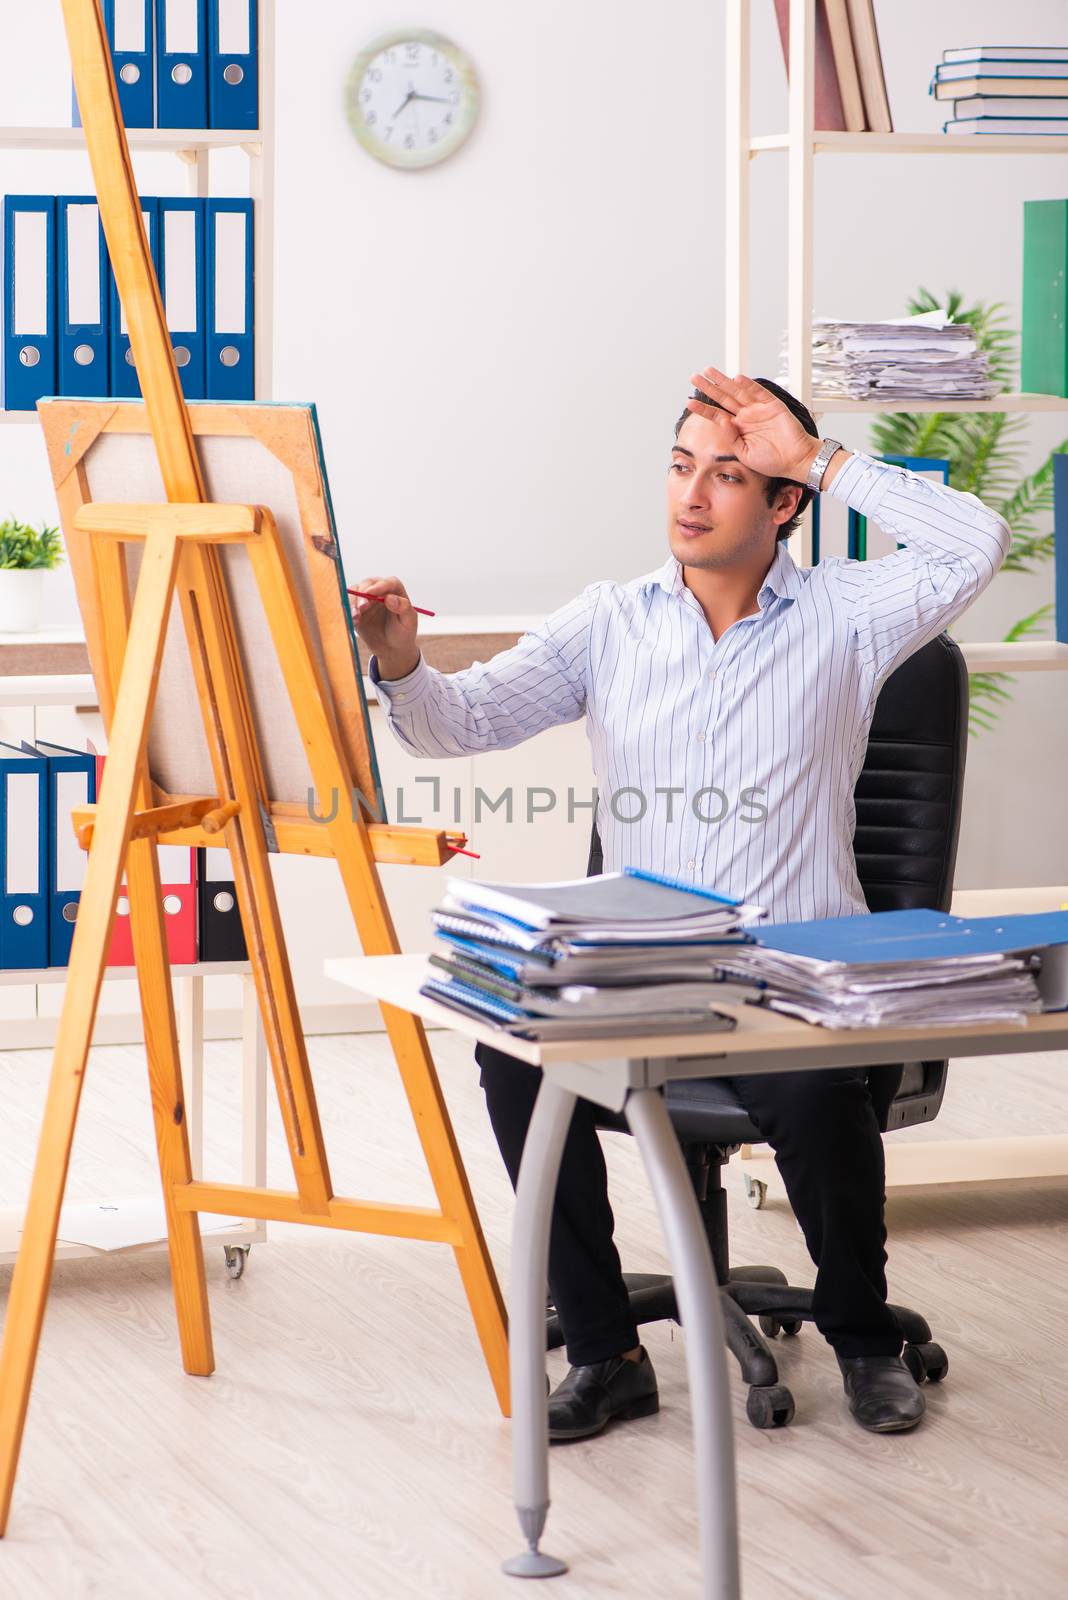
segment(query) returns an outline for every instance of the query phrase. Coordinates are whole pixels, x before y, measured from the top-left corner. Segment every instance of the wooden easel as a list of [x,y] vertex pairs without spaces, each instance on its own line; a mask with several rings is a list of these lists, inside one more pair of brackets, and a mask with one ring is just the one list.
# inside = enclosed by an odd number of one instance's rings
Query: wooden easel
[[[5,1532],[46,1301],[72,1141],[120,882],[125,868],[183,1366],[190,1374],[209,1375],[215,1366],[197,1212],[224,1213],[449,1243],[453,1247],[499,1403],[507,1413],[507,1341],[503,1305],[422,1027],[408,1012],[381,1007],[438,1198],[438,1209],[338,1198],[334,1193],[269,865],[265,823],[272,811],[218,549],[237,543],[247,552],[319,794],[353,792],[353,774],[272,514],[261,506],[208,504],[141,217],[98,0],[62,0],[73,71],[106,236],[169,503],[154,505],[83,505],[65,532],[92,576],[95,602],[85,628],[101,645],[94,667],[109,734],[108,759],[99,803],[75,819],[89,854],[23,1237],[11,1289],[0,1365],[0,1533]],[[195,1181],[191,1169],[157,862],[158,838],[228,846],[297,1192]],[[273,830],[278,848],[336,857],[364,952],[391,953],[399,947],[375,866],[376,858],[441,862],[450,854],[443,833],[375,827],[342,807],[327,826],[290,819]],[[146,749],[167,624],[175,594],[180,604],[216,785],[216,794],[159,799],[149,774]],[[123,544],[140,542],[144,554],[131,608]]]

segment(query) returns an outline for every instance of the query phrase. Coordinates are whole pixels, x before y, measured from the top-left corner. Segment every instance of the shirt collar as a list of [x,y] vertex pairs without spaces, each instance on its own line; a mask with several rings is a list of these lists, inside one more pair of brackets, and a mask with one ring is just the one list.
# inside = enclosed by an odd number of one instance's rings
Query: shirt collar
[[[763,612],[773,598],[795,600],[800,594],[804,584],[804,579],[788,550],[786,541],[781,540],[777,543],[775,555],[758,595],[758,604]],[[682,565],[674,555],[670,555],[665,564],[642,581],[641,588],[660,587],[667,595],[680,596],[685,588]]]

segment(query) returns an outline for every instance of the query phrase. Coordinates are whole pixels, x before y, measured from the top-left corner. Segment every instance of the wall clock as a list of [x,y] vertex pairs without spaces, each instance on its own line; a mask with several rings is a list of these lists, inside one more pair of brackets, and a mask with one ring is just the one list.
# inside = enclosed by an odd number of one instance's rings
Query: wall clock
[[432,31],[404,28],[379,37],[358,54],[349,75],[346,91],[347,117],[358,140],[371,155],[392,166],[415,169],[438,163],[454,153],[471,133],[479,110],[478,76],[470,59],[448,39]]

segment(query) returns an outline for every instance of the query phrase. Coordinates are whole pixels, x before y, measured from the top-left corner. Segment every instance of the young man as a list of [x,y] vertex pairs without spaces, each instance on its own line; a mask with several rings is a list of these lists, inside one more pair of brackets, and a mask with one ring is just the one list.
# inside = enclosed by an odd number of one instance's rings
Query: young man
[[[866,913],[853,855],[854,792],[878,690],[895,667],[958,617],[994,577],[1012,541],[1005,521],[976,499],[822,439],[807,409],[770,380],[730,379],[711,366],[693,378],[697,389],[677,426],[668,480],[668,561],[631,583],[598,582],[492,661],[446,677],[420,659],[415,613],[398,578],[368,578],[359,587],[388,597],[385,605],[360,601],[356,620],[391,728],[408,751],[435,758],[513,745],[551,726],[586,717],[599,796],[598,821],[607,872],[631,865],[699,882],[765,907],[772,921]],[[907,1430],[919,1421],[926,1402],[901,1359],[902,1338],[886,1303],[883,1149],[864,1070],[842,1070],[737,1078],[733,1087],[774,1152],[816,1268],[815,1322],[836,1352],[852,1414],[873,1431]],[[656,1380],[629,1311],[616,1250],[603,1156],[589,1107],[580,1100],[564,1152],[551,1237],[549,1277],[572,1368],[549,1399],[550,1436],[561,1441],[597,1433],[610,1419],[647,1414],[657,1406]],[[903,547],[879,561],[825,560],[810,570],[796,567],[784,542],[813,493],[824,492],[878,521]],[[492,1124],[513,1184],[541,1073],[499,1050],[478,1047]]]

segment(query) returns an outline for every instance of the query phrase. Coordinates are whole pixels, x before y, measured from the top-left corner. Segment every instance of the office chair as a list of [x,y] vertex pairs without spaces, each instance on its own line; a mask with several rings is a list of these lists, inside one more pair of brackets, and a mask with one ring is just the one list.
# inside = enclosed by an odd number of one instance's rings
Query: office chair
[[[967,737],[968,678],[962,652],[944,633],[910,657],[885,682],[876,705],[864,764],[855,786],[856,823],[853,848],[859,877],[870,911],[919,908],[949,910],[958,838]],[[791,1392],[781,1383],[768,1338],[795,1334],[812,1315],[812,1290],[793,1287],[775,1267],[731,1267],[722,1167],[742,1144],[760,1142],[760,1134],[724,1079],[674,1081],[665,1086],[665,1099],[695,1187],[722,1296],[726,1338],[748,1386],[747,1415],[754,1427],[767,1428],[786,1426],[795,1412]],[[869,1069],[868,1079],[882,1131],[932,1120],[941,1106],[946,1080],[946,1061],[925,1061]],[[917,1381],[942,1381],[949,1362],[922,1315],[893,1305],[905,1344],[904,1357]],[[678,1318],[670,1277],[627,1274],[625,1278],[637,1323]],[[594,824],[587,872],[602,871],[603,850]],[[629,1132],[623,1115],[598,1112],[598,1125],[610,1131]],[[546,1323],[549,1349],[564,1341],[555,1315]],[[750,1193],[750,1204],[764,1201],[760,1190]],[[759,1334],[749,1318],[759,1318]]]

